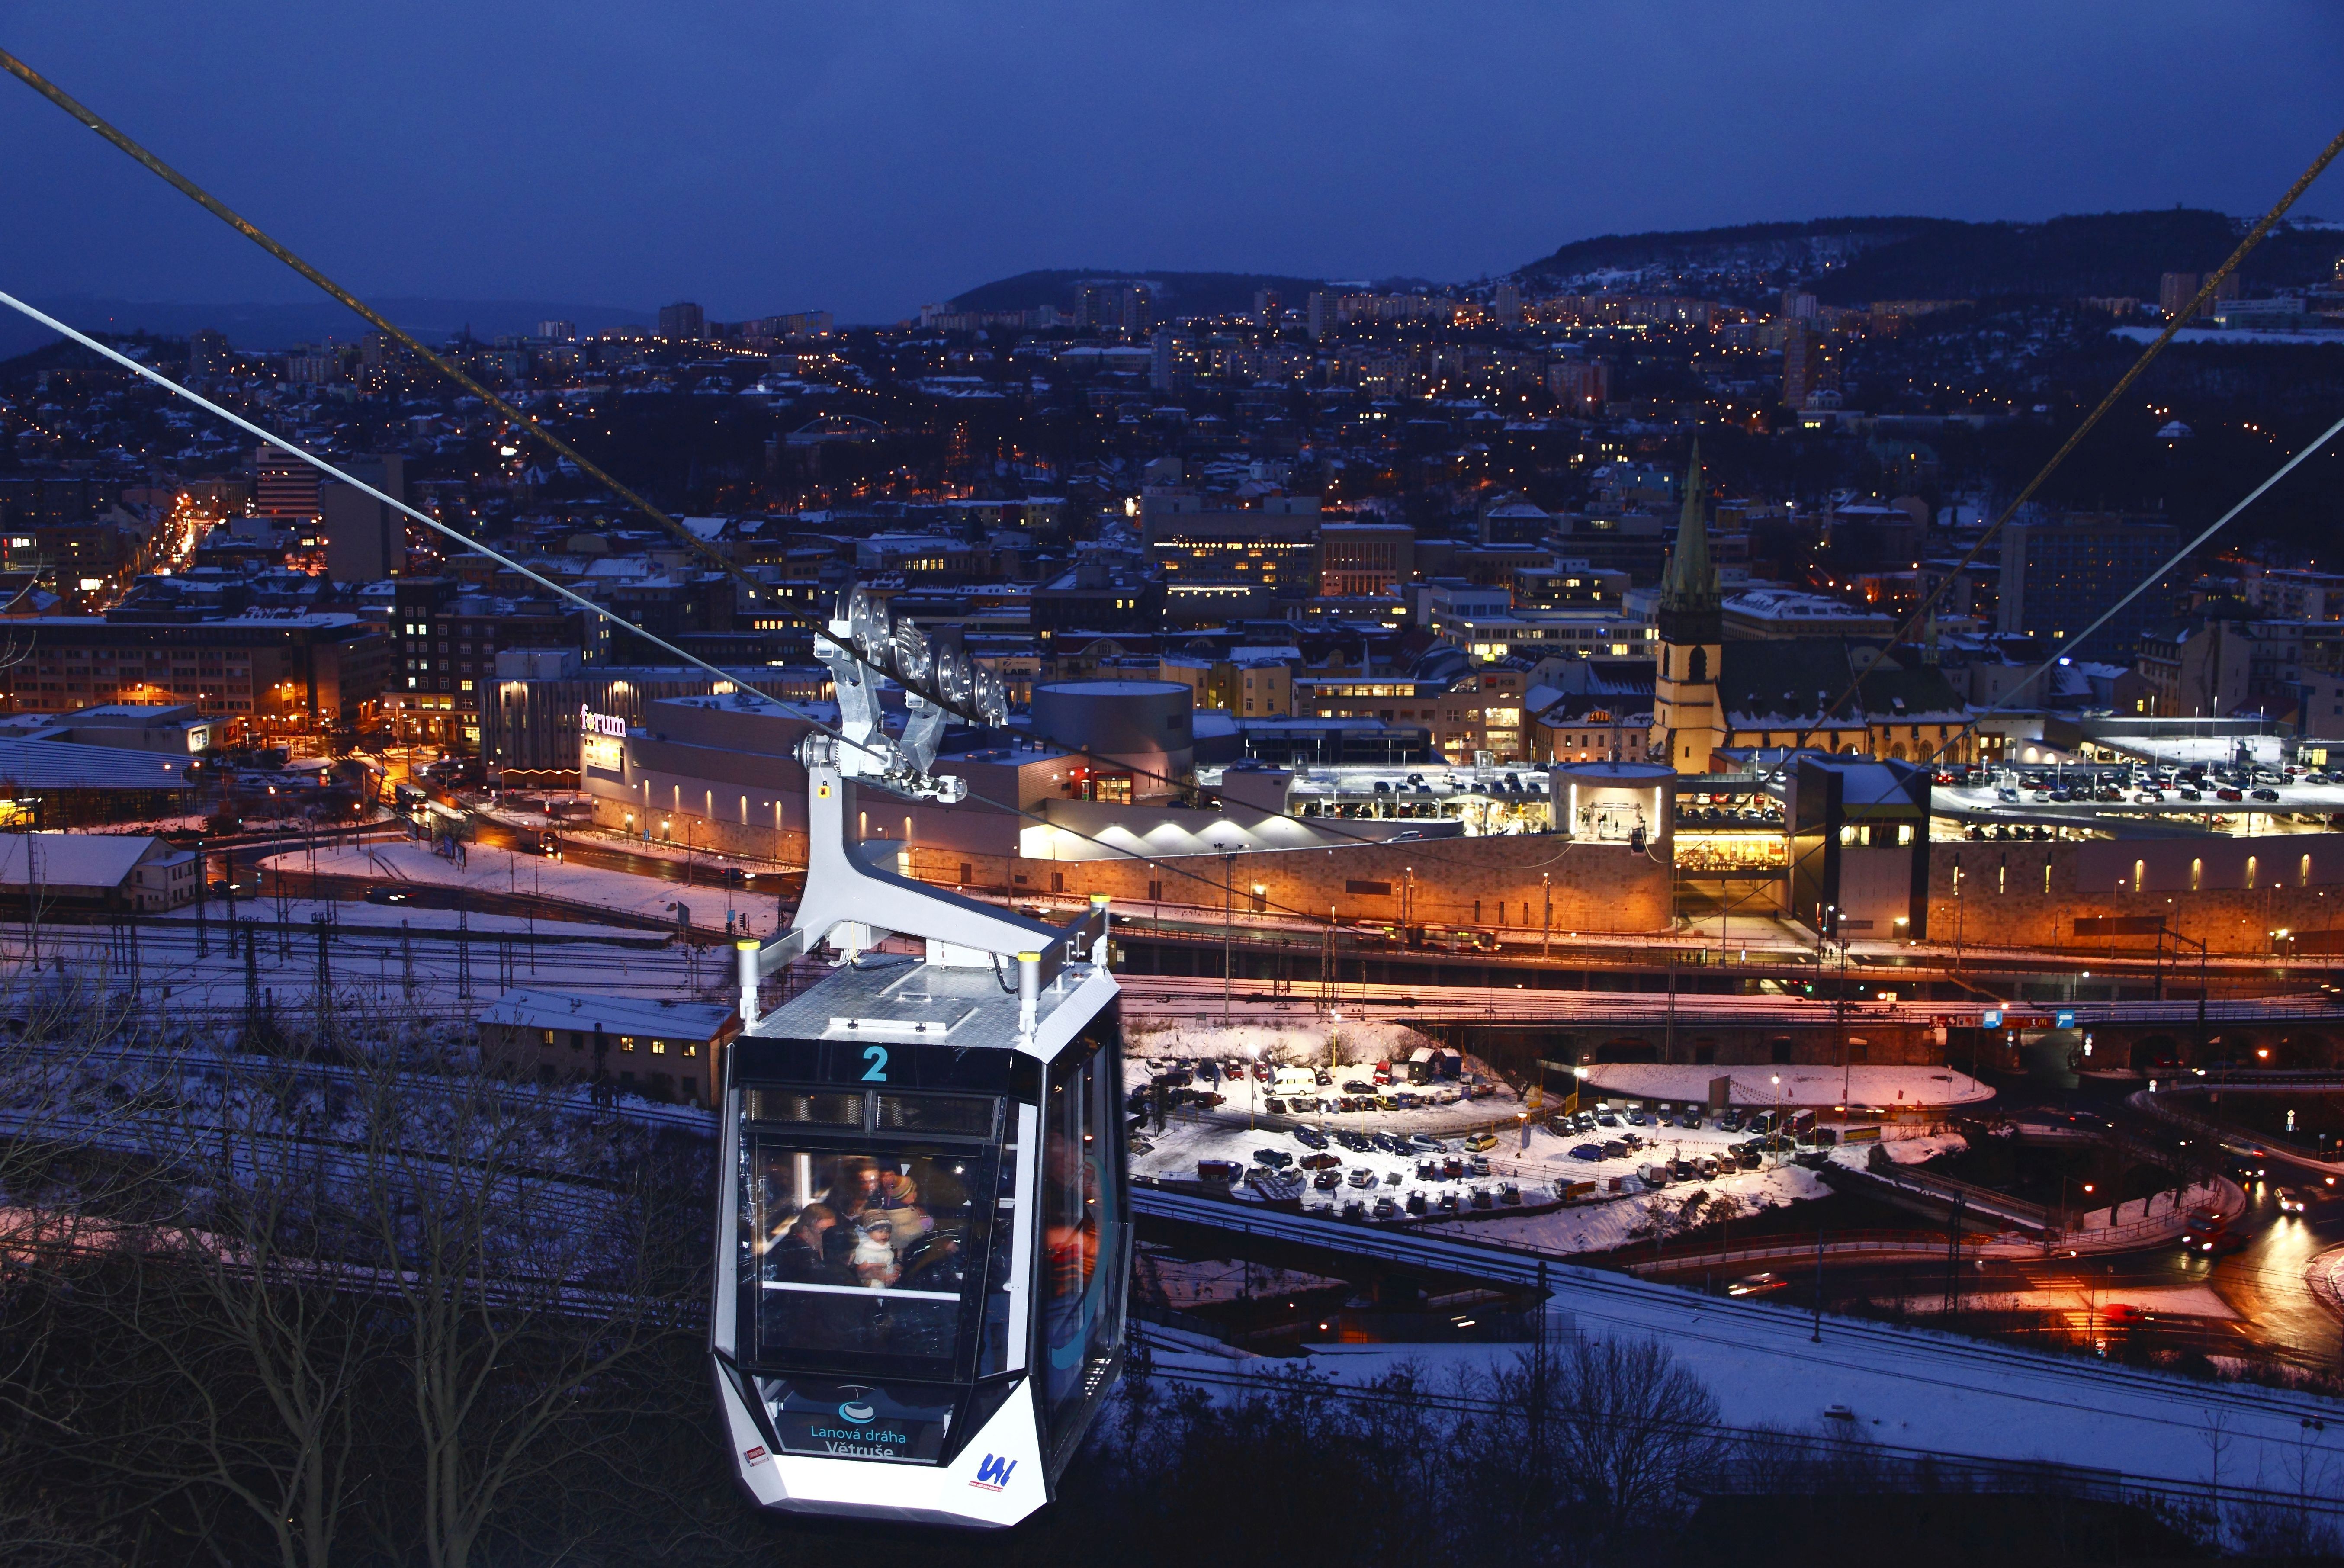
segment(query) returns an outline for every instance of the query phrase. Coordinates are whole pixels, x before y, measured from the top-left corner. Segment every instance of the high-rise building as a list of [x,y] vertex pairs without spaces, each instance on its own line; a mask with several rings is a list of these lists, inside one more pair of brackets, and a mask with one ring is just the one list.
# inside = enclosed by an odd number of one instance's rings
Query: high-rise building
[[1314,291],[1308,296],[1306,311],[1308,335],[1315,340],[1323,339],[1330,334],[1337,323],[1337,298],[1324,291]]
[[661,308],[658,319],[658,336],[668,340],[697,342],[704,339],[707,334],[705,313],[701,306],[691,302],[680,302]]
[[539,321],[536,333],[539,338],[556,343],[575,341],[577,335],[575,322],[565,320],[551,319]]
[[[405,566],[405,517],[362,491],[332,480],[320,487],[320,503],[328,573],[336,582],[366,584],[399,575]],[[407,500],[403,481],[403,457],[397,454],[358,456],[339,464],[350,476],[403,502]]]
[[207,328],[197,330],[189,338],[188,374],[192,379],[225,375],[230,367],[231,350],[226,336],[218,330]]
[[[2157,516],[2084,515],[2012,521],[2002,534],[1997,609],[1999,631],[2061,641],[2077,636],[2174,554],[2179,542],[2177,527]],[[2129,660],[2143,628],[2169,613],[2161,596],[2150,592],[2135,601],[2093,637],[2090,657],[2118,663]]]
[[1509,326],[1521,324],[1522,309],[1519,289],[1516,285],[1509,282],[1498,284],[1492,294],[1492,314],[1499,324]]
[[1782,337],[1782,399],[1784,408],[1804,408],[1817,390],[1834,389],[1840,380],[1838,357],[1832,353],[1831,339],[1794,317]]
[[1787,321],[1813,321],[1817,319],[1819,309],[1817,298],[1811,293],[1785,290],[1782,297],[1781,315]]
[[[2161,275],[2158,297],[2159,310],[2169,319],[2185,315],[2203,283],[2201,275],[2192,272],[2170,272]],[[2215,306],[2238,298],[2238,280],[2235,273],[2222,278],[2200,316],[2209,315]]]
[[1602,360],[1566,359],[1548,366],[1547,379],[1550,394],[1574,412],[1584,413],[1600,410],[1608,399],[1608,363]]
[[255,514],[264,517],[290,520],[316,520],[319,515],[319,478],[318,470],[303,460],[270,446],[257,448],[255,459]]

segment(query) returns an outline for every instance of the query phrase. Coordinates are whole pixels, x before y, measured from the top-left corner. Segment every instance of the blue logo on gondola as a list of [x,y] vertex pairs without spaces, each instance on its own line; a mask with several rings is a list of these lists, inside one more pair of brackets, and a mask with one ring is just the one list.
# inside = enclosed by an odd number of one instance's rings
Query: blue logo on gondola
[[841,1419],[859,1424],[871,1422],[875,1417],[875,1410],[872,1405],[859,1399],[852,1399],[837,1407]]
[[1015,1461],[996,1456],[987,1452],[983,1459],[972,1485],[997,1492],[1003,1489],[1015,1468]]

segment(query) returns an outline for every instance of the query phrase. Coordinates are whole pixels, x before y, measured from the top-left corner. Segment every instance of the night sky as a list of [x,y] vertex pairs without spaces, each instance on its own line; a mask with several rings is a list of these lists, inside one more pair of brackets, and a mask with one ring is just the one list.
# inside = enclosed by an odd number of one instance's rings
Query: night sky
[[[827,307],[845,320],[890,320],[978,282],[1032,268],[1226,268],[1310,276],[1468,278],[1511,268],[1573,238],[1608,232],[1890,211],[1992,219],[2181,203],[2258,213],[2344,120],[2344,10],[2327,0],[2020,4],[785,4],[728,0],[384,5],[0,2],[0,41],[361,293],[649,307],[690,297],[720,319]],[[21,294],[180,301],[299,300],[304,286],[12,79],[0,78],[0,287]],[[2344,220],[2344,175],[2331,173],[2298,210]]]

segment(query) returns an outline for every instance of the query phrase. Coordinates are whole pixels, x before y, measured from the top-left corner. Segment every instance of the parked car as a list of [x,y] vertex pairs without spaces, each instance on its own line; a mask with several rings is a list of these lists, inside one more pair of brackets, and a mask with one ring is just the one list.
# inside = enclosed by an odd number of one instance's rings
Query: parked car
[[2267,786],[2256,788],[2250,792],[2251,799],[2268,803],[2277,803],[2280,798],[2278,790]]
[[1264,1108],[1267,1113],[1276,1115],[1286,1115],[1288,1110],[1287,1101],[1276,1097],[1269,1097],[1264,1100]]
[[1493,1135],[1487,1132],[1480,1132],[1473,1135],[1465,1139],[1463,1147],[1470,1151],[1481,1151],[1495,1148],[1499,1140]]
[[1273,1148],[1259,1148],[1254,1151],[1252,1158],[1256,1163],[1273,1168],[1281,1168],[1293,1163],[1294,1156],[1284,1150]]
[[1409,1140],[1409,1145],[1415,1149],[1434,1153],[1445,1153],[1448,1146],[1430,1134],[1419,1133],[1412,1136]]
[[2225,786],[2216,790],[2215,794],[2218,801],[2229,802],[2238,802],[2244,799],[2242,792],[2236,787]]
[[1375,1200],[1371,1209],[1371,1217],[1378,1220],[1385,1220],[1394,1218],[1399,1210],[1393,1199],[1388,1195],[1379,1195]]
[[1349,1172],[1347,1179],[1351,1188],[1363,1189],[1372,1188],[1378,1184],[1379,1179],[1374,1171],[1365,1167],[1355,1167]]
[[1330,1153],[1320,1152],[1306,1155],[1298,1162],[1300,1168],[1312,1170],[1340,1169],[1341,1164],[1339,1158]]
[[1606,1157],[1606,1148],[1592,1143],[1584,1143],[1575,1147],[1571,1151],[1572,1158],[1591,1161],[1599,1161]]
[[1215,1159],[1198,1160],[1197,1169],[1199,1180],[1210,1183],[1228,1184],[1237,1181],[1243,1171],[1237,1161]]
[[1318,1190],[1333,1190],[1339,1186],[1342,1179],[1339,1171],[1332,1169],[1320,1169],[1313,1179],[1313,1186]]
[[1314,1128],[1301,1127],[1295,1129],[1293,1135],[1298,1141],[1313,1149],[1326,1149],[1329,1142],[1328,1137]]

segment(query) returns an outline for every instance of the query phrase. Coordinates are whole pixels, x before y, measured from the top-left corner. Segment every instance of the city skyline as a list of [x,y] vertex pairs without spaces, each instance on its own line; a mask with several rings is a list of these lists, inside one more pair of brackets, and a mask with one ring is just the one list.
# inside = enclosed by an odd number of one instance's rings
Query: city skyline
[[[2208,32],[2179,6],[2075,8],[2050,21],[1996,5],[1923,20],[1850,7],[1783,20],[1687,4],[1632,17],[1492,12],[1470,30],[1412,27],[1381,8],[1187,15],[1177,28],[1110,8],[803,25],[712,5],[678,27],[586,10],[556,35],[524,19],[410,14],[389,34],[233,7],[195,25],[158,9],[101,30],[52,6],[15,7],[9,47],[364,294],[572,300],[637,310],[692,298],[719,319],[819,307],[847,321],[892,320],[987,280],[1037,268],[1178,268],[1461,280],[1518,268],[1572,239],[1607,233],[1889,212],[1995,220],[2173,204],[2259,211],[2329,132],[2317,116],[2344,33],[2333,15],[2285,5],[2248,8]],[[0,96],[0,128],[22,152],[0,269],[21,293],[163,301],[299,301],[301,288],[21,87]],[[2299,203],[2300,214],[2337,217],[2332,175]],[[1849,136],[1850,93],[1874,105]]]

